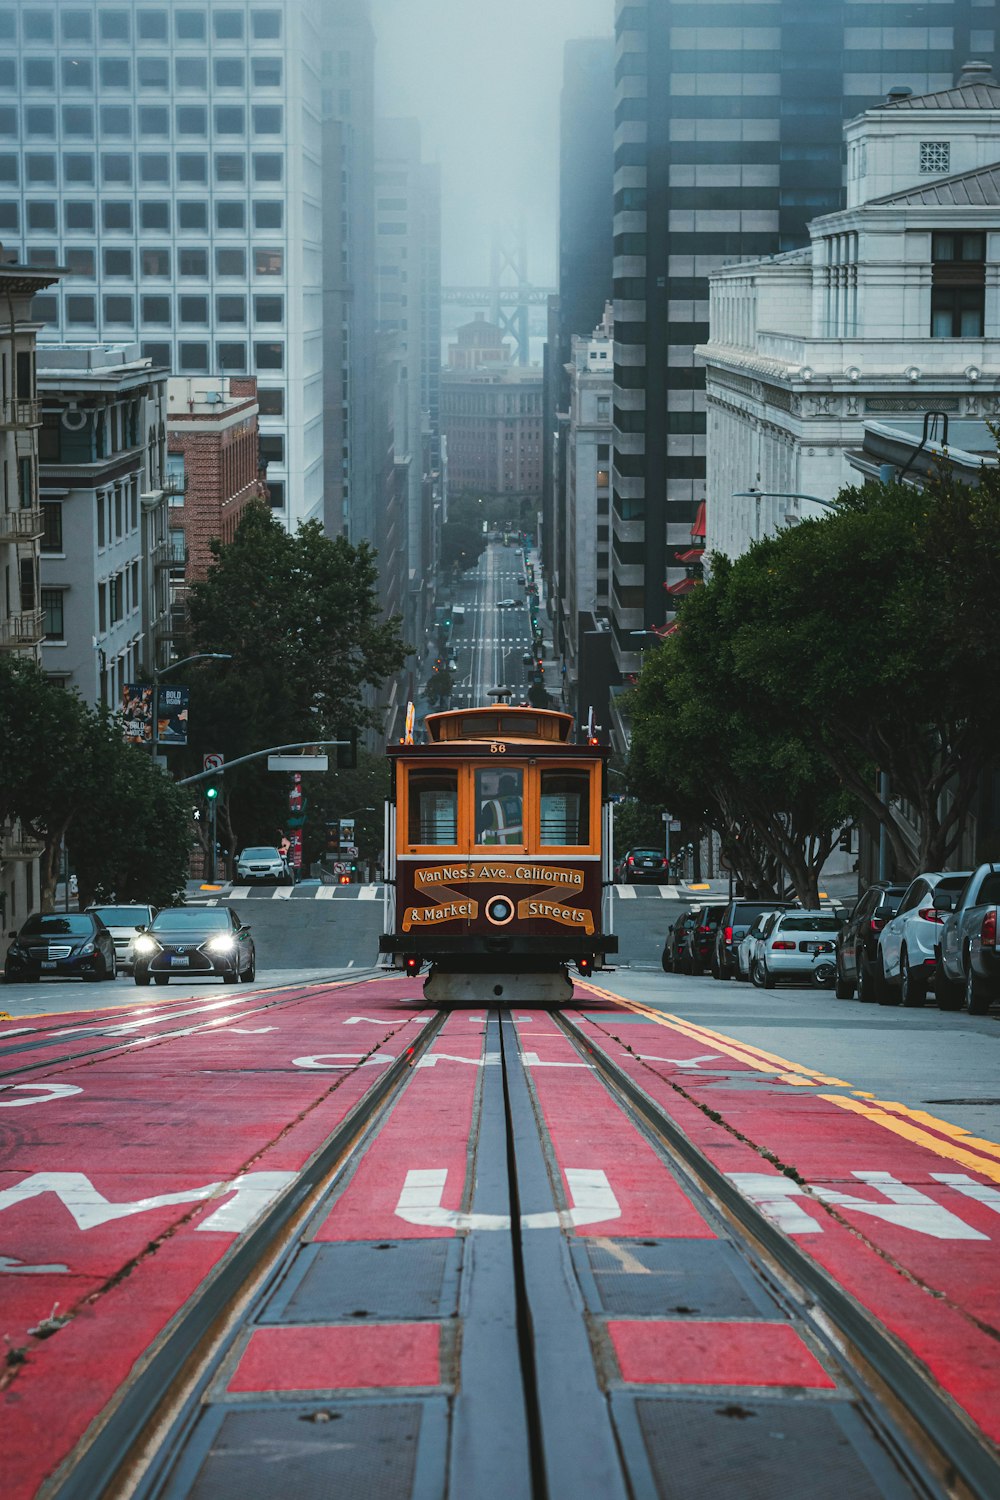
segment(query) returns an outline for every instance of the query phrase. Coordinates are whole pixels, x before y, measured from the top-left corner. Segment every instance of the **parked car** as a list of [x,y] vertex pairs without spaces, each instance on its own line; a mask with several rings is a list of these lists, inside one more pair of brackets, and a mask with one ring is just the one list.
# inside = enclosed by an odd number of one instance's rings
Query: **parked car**
[[90,905],[85,910],[99,917],[111,933],[115,946],[117,969],[118,973],[127,973],[132,971],[134,964],[133,942],[138,932],[153,920],[157,912],[157,907],[143,904]]
[[274,846],[253,846],[243,850],[236,862],[235,881],[240,884],[271,883],[288,885],[294,883],[294,876],[285,856]]
[[734,978],[742,982],[749,982],[751,978],[753,961],[756,955],[758,942],[766,933],[769,926],[777,916],[777,910],[771,909],[761,913],[740,940],[736,950],[737,962]]
[[944,913],[934,903],[934,895],[938,890],[958,896],[971,871],[957,872],[928,872],[917,876],[910,884],[901,898],[897,912],[885,925],[879,935],[874,990],[879,1004],[917,1006],[924,1005],[928,987],[935,979],[936,949],[940,942]]
[[881,882],[872,885],[858,898],[837,938],[835,995],[839,999],[849,999],[857,992],[858,999],[865,1003],[874,1002],[878,936],[887,921],[895,916],[906,886]]
[[669,926],[665,940],[661,959],[661,963],[665,972],[681,972],[680,959],[685,943],[687,929],[697,923],[700,909],[696,908],[683,913]]
[[192,977],[221,976],[225,982],[250,981],[255,978],[255,948],[250,928],[231,907],[213,908],[190,906],[163,909],[146,929],[138,935],[134,943],[135,959],[134,977],[136,985],[149,985],[151,977],[159,985],[166,985],[172,976]]
[[647,882],[659,884],[670,882],[669,861],[662,852],[651,848],[632,848],[625,851],[620,862],[621,882],[627,884]]
[[698,908],[692,914],[695,920],[686,926],[681,934],[677,967],[680,972],[694,976],[703,974],[711,959],[711,951],[718,924],[725,909],[725,905],[711,905]]
[[735,975],[737,963],[737,950],[740,942],[759,916],[775,910],[788,910],[800,904],[796,902],[756,901],[737,899],[729,902],[725,908],[715,936],[710,966],[713,978],[727,980]]
[[752,974],[753,983],[767,989],[773,988],[779,979],[806,980],[822,986],[832,986],[835,979],[835,939],[841,923],[840,917],[826,909],[811,910],[801,909],[778,912],[766,933],[759,941]]
[[963,1001],[972,1014],[984,1014],[993,999],[1000,996],[1000,949],[997,942],[997,930],[1000,902],[1000,865],[989,863],[977,867],[956,895],[942,883],[934,891],[933,901],[944,917],[936,950],[937,968],[934,984],[940,1009],[956,1009]]
[[90,911],[81,913],[51,913],[30,915],[19,930],[11,934],[4,965],[4,977],[7,982],[33,981],[41,977],[74,977],[93,982],[103,979],[115,979],[117,970],[114,940],[101,918]]

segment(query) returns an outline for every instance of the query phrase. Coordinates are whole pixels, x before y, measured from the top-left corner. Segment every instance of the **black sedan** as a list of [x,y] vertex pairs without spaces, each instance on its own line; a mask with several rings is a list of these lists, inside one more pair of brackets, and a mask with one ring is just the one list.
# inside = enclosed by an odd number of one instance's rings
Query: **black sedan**
[[148,985],[152,977],[158,985],[166,985],[172,976],[197,979],[220,975],[226,982],[251,981],[255,976],[255,948],[250,929],[231,908],[191,907],[165,908],[136,938],[134,944],[135,963],[134,976],[136,985]]
[[670,873],[669,860],[660,850],[648,848],[634,848],[626,850],[620,865],[622,882],[626,884],[646,882],[660,884],[670,883]]
[[113,937],[101,919],[92,913],[52,913],[31,915],[19,931],[12,935],[4,966],[4,977],[7,982],[32,981],[40,977],[77,977],[90,982],[115,978],[117,970]]

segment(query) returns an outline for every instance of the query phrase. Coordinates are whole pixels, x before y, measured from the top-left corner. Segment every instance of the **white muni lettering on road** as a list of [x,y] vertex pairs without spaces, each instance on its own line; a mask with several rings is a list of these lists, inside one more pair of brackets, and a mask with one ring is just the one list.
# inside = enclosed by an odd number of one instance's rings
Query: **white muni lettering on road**
[[347,1070],[359,1066],[382,1066],[396,1060],[393,1055],[380,1052],[372,1056],[364,1054],[319,1054],[293,1059],[293,1065],[302,1069],[319,1070]]
[[62,1264],[36,1265],[27,1265],[16,1258],[0,1255],[0,1275],[24,1275],[63,1274],[68,1273],[69,1267]]
[[965,1196],[984,1205],[995,1213],[1000,1214],[1000,1190],[977,1182],[966,1174],[931,1173],[933,1179],[954,1189]]
[[500,1062],[500,1052],[487,1052],[480,1057],[472,1058],[443,1053],[430,1053],[421,1057],[415,1065],[417,1069],[434,1067],[440,1062],[453,1062],[475,1067],[497,1066]]
[[273,1172],[263,1171],[244,1174],[228,1181],[210,1183],[202,1187],[130,1201],[115,1203],[106,1198],[82,1172],[41,1172],[32,1174],[14,1186],[0,1191],[0,1211],[48,1193],[56,1195],[82,1231],[155,1209],[203,1201],[232,1194],[232,1198],[194,1227],[199,1231],[238,1233],[247,1228],[260,1213],[297,1175],[293,1172]]
[[[469,1230],[505,1230],[511,1227],[510,1215],[465,1212],[443,1208],[442,1203],[448,1173],[446,1169],[414,1170],[408,1171],[394,1213],[406,1222],[423,1227],[444,1228],[457,1232]],[[598,1169],[566,1169],[565,1173],[572,1209],[523,1214],[520,1220],[522,1229],[572,1228],[615,1219],[621,1216],[621,1208],[604,1172]]]
[[4,1090],[29,1092],[40,1097],[31,1097],[15,1099],[0,1099],[0,1108],[15,1108],[50,1102],[57,1099],[79,1094],[83,1092],[82,1087],[66,1084],[42,1083],[33,1084],[0,1084],[0,1093]]
[[679,1067],[697,1070],[700,1063],[721,1060],[719,1054],[706,1054],[688,1059],[682,1059],[666,1057],[656,1057],[649,1055],[640,1054],[638,1060],[667,1062]]
[[916,1188],[902,1183],[887,1171],[853,1171],[850,1175],[882,1192],[886,1201],[864,1199],[838,1189],[817,1185],[804,1186],[784,1175],[759,1173],[728,1173],[735,1186],[756,1204],[764,1215],[786,1233],[793,1235],[822,1233],[824,1226],[807,1212],[802,1201],[812,1197],[833,1207],[844,1208],[935,1239],[953,1241],[983,1240],[988,1238]]

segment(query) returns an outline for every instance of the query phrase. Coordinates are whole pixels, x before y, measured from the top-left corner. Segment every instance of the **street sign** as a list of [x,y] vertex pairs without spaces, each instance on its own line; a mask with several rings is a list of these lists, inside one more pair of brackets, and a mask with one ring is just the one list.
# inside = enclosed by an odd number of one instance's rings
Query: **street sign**
[[329,757],[325,754],[301,755],[270,754],[268,758],[268,770],[282,772],[327,772]]
[[207,753],[203,755],[203,771],[220,771],[224,768],[225,759],[224,754],[220,753]]

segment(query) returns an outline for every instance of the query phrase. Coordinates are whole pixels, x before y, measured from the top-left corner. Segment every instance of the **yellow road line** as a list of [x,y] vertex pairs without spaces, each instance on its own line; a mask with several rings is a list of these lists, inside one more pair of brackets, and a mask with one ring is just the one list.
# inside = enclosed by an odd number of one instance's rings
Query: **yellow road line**
[[[962,1127],[953,1125],[922,1110],[912,1109],[899,1102],[879,1100],[870,1092],[854,1088],[849,1082],[805,1067],[686,1020],[672,1013],[659,1011],[597,986],[588,985],[593,992],[657,1024],[701,1043],[709,1043],[720,1051],[763,1075],[773,1076],[788,1084],[805,1087],[815,1083],[851,1088],[853,1097],[837,1094],[822,1094],[818,1097],[865,1117],[891,1131],[948,1159],[969,1167],[983,1175],[1000,1182],[1000,1144],[972,1136]],[[941,1141],[931,1130],[951,1139]]]
[[[937,1155],[971,1168],[978,1173],[1000,1183],[1000,1162],[993,1162],[918,1128],[884,1110],[873,1108],[857,1099],[841,1095],[819,1095],[839,1107],[862,1116],[917,1145],[929,1150]],[[933,1120],[935,1127],[940,1128],[943,1122]]]

